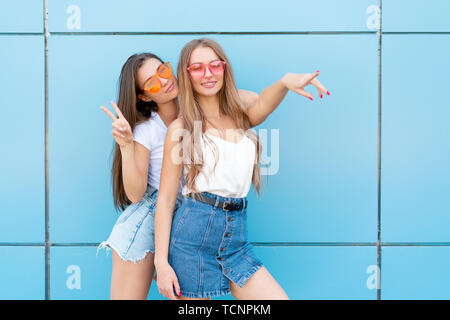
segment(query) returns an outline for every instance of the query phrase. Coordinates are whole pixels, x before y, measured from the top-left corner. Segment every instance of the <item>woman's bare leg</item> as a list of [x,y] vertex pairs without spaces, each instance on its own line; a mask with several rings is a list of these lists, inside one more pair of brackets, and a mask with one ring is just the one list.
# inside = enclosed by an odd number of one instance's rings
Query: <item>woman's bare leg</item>
[[261,267],[258,271],[253,274],[247,281],[242,288],[235,284],[234,282],[230,281],[230,289],[233,296],[238,300],[288,300],[289,298],[281,287],[271,275],[265,267]]
[[116,252],[112,249],[113,255],[113,263],[111,283],[111,300],[146,300],[149,292],[154,271],[154,255],[149,251],[144,259],[134,263],[130,261],[123,261]]

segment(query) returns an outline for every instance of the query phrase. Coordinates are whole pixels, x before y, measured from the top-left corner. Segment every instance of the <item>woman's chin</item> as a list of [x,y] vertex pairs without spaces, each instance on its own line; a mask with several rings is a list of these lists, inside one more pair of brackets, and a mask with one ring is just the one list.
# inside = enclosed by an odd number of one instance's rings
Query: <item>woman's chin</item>
[[220,88],[215,87],[211,88],[202,88],[204,87],[200,88],[199,89],[196,93],[198,96],[209,97],[215,96],[219,92]]
[[162,96],[157,99],[155,97],[154,101],[158,104],[164,104],[169,102],[177,98],[179,91],[178,92],[178,87],[176,87],[173,89],[168,93],[166,93]]

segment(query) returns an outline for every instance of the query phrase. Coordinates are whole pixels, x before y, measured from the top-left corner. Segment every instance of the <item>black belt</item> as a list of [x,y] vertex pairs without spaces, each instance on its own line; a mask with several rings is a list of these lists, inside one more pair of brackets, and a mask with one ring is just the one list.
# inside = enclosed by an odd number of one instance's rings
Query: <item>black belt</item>
[[[217,205],[217,206],[225,211],[237,211],[242,210],[245,208],[246,200],[244,199],[239,202],[235,203],[231,201],[219,201]],[[195,199],[193,195],[194,194],[190,193],[186,196],[188,196],[194,199],[211,205],[214,206],[216,205],[216,199],[211,198],[206,196],[202,196],[201,194],[196,195]]]

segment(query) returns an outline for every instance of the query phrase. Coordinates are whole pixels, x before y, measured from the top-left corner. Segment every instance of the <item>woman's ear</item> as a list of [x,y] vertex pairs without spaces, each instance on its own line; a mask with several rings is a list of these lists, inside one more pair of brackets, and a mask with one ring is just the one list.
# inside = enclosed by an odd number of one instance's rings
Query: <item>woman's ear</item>
[[146,96],[142,94],[138,94],[138,98],[143,101],[146,102],[151,102],[152,100],[151,98]]

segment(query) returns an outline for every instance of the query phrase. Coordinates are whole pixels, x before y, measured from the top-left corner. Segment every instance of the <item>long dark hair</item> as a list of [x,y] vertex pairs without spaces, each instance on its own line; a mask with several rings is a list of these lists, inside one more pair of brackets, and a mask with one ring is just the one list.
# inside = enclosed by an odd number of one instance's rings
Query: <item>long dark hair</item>
[[[153,58],[163,62],[159,57],[151,53],[142,53],[130,56],[123,66],[120,74],[119,83],[120,83],[118,100],[117,104],[123,115],[129,123],[132,132],[138,122],[149,118],[152,114],[158,110],[158,106],[154,101],[146,102],[138,98],[138,94],[143,94],[137,82],[137,72],[146,60]],[[122,158],[120,148],[116,142],[113,148],[114,157],[111,171],[112,185],[115,210],[124,210],[131,202],[126,195],[123,182],[122,171]]]

